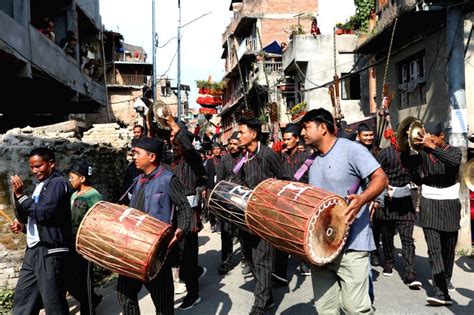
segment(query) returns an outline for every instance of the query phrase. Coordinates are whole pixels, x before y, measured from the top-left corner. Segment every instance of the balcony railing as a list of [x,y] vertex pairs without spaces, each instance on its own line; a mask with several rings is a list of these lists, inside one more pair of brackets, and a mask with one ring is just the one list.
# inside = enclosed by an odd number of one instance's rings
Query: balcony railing
[[114,85],[123,85],[138,86],[147,85],[149,80],[150,76],[144,75],[135,75],[119,74],[121,75],[109,76],[107,80],[107,84]]
[[257,51],[258,47],[258,43],[257,38],[247,37],[241,43],[238,49],[237,50],[237,56],[239,60],[247,53],[252,53]]

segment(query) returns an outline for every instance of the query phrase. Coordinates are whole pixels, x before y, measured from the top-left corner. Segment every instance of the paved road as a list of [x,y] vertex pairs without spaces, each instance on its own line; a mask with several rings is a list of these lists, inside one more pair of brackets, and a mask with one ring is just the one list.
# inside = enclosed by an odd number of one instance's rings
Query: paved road
[[[415,227],[416,263],[418,278],[423,284],[422,290],[412,291],[407,288],[401,280],[400,273],[403,269],[400,254],[400,241],[396,240],[397,254],[395,269],[392,277],[383,276],[381,267],[374,267],[375,288],[376,298],[374,306],[378,314],[474,314],[474,258],[462,257],[457,257],[452,282],[457,290],[451,294],[454,304],[449,307],[435,307],[427,306],[425,302],[427,292],[431,292],[429,282],[431,277],[425,242],[421,228]],[[210,233],[208,224],[200,234],[200,263],[208,268],[208,273],[200,282],[202,302],[191,310],[185,311],[176,310],[176,314],[248,314],[253,302],[253,292],[254,282],[252,278],[244,279],[241,275],[241,267],[238,266],[225,277],[218,275],[216,271],[220,260],[220,234]],[[287,287],[274,287],[273,292],[276,304],[267,314],[303,315],[314,314],[312,299],[312,289],[310,277],[303,277],[296,272],[297,262],[291,259],[289,270],[291,280]],[[114,291],[114,282],[109,287],[98,289],[100,293],[104,295],[104,299],[97,309],[97,314],[120,314]],[[142,314],[154,314],[154,307],[147,292],[144,288],[140,293],[140,305]],[[176,296],[175,307],[180,306],[183,296]],[[71,310],[73,314],[78,313],[77,306],[72,305]]]

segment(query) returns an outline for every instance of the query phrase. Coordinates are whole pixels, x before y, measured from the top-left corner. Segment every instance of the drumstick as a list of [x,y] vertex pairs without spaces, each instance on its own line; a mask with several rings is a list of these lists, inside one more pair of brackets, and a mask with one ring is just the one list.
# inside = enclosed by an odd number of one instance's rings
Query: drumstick
[[13,222],[12,218],[8,215],[2,210],[0,208],[0,215],[4,216],[9,223],[12,224]]

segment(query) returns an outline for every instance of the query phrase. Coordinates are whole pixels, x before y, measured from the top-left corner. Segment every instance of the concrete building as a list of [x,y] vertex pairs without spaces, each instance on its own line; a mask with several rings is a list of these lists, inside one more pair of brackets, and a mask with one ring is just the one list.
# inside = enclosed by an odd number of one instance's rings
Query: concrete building
[[[225,59],[225,74],[223,79],[227,84],[223,96],[223,105],[219,115],[222,119],[223,131],[223,143],[228,138],[234,129],[239,118],[243,116],[253,116],[268,124],[266,126],[271,127],[275,119],[269,120],[268,116],[278,119],[279,113],[272,111],[275,107],[274,103],[280,103],[282,99],[277,90],[277,82],[283,78],[280,43],[287,43],[292,33],[310,32],[311,18],[317,13],[317,0],[292,1],[286,0],[264,0],[260,1],[242,0],[231,0],[230,9],[235,14],[223,35],[223,50],[222,59]],[[268,127],[263,129],[270,132]]]
[[[473,51],[472,36],[474,3],[454,0],[434,1],[429,4],[413,0],[405,0],[389,1],[379,0],[377,10],[378,19],[376,33],[358,47],[357,52],[370,57],[375,69],[377,105],[381,102],[381,93],[385,78],[394,97],[390,109],[393,127],[410,115],[424,122],[433,121],[442,121],[448,132],[448,140],[450,144],[460,147],[463,152],[462,170],[467,156],[472,159],[472,150],[469,154],[468,146],[474,147],[473,143],[468,142],[467,135],[473,133],[474,120],[473,84],[474,76],[472,59]],[[471,252],[471,243],[468,189],[462,183],[461,190],[462,213],[461,218],[461,231],[458,244],[460,250]],[[387,66],[387,60],[392,34],[395,28],[390,58]]]
[[[106,104],[106,89],[102,69],[103,61],[101,35],[102,25],[99,10],[99,0],[34,1],[26,0],[2,0],[0,4],[0,61],[3,77],[0,93],[2,100],[0,128],[6,130],[13,126],[39,125],[63,121],[71,113],[81,113],[94,112]],[[94,63],[97,71],[90,72]],[[14,93],[15,89],[21,93]]]
[[[285,75],[285,81],[279,87],[286,100],[286,112],[290,111],[295,105],[305,102],[307,110],[323,107],[333,113],[333,105],[328,90],[328,86],[333,80],[335,74],[343,78],[340,82],[341,99],[340,103],[342,112],[345,116],[344,120],[349,124],[356,123],[369,118],[371,113],[368,107],[368,93],[361,92],[361,82],[367,80],[367,72],[358,73],[356,67],[361,67],[365,63],[357,60],[358,58],[354,53],[358,40],[357,35],[339,35],[335,36],[331,35],[296,35],[289,44],[283,55],[283,67]],[[294,121],[295,117],[288,114],[282,122]],[[336,44],[333,43],[336,38]]]

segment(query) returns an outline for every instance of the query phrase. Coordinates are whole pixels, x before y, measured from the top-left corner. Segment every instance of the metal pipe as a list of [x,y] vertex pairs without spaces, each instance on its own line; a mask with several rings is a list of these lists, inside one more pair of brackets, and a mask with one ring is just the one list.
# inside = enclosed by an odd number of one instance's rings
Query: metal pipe
[[156,79],[156,34],[155,13],[155,0],[152,0],[152,60],[153,65],[152,76],[152,90],[153,102],[156,102],[157,98],[156,97],[156,84],[157,86]]
[[181,66],[181,15],[181,11],[180,0],[178,0],[178,19],[177,40],[177,104],[178,108],[177,109],[177,114],[178,120],[181,120]]

